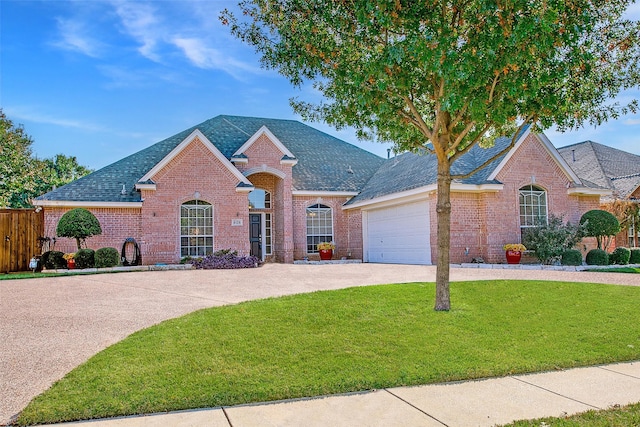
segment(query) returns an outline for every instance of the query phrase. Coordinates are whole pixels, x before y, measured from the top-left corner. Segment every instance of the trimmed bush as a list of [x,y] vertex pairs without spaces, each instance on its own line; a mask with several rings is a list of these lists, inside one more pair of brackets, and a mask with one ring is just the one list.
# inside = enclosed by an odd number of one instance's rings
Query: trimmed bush
[[56,269],[67,268],[67,262],[63,257],[64,253],[59,251],[49,251],[42,254],[41,261],[44,268],[49,269]]
[[561,259],[561,265],[577,266],[582,265],[582,253],[578,250],[574,249],[570,249],[563,252]]
[[589,237],[595,237],[597,242],[598,249],[603,249],[603,242],[606,250],[611,236],[615,236],[621,229],[620,224],[616,217],[609,212],[602,210],[591,210],[582,215],[579,223],[584,226],[584,236]]
[[565,251],[574,247],[581,238],[582,234],[582,226],[570,224],[570,222],[564,223],[562,216],[557,216],[550,214],[548,218],[548,222],[535,227],[527,228],[523,236],[523,243],[529,250],[533,250],[536,256],[542,264],[552,264],[560,260]]
[[625,265],[629,264],[630,256],[631,252],[628,248],[622,247],[618,247],[610,254],[609,259],[609,264]]
[[94,261],[95,251],[92,249],[81,249],[76,252],[75,258],[76,268],[81,269],[89,268],[93,268],[95,263]]
[[120,256],[118,250],[111,247],[99,248],[95,253],[95,267],[100,268],[113,267],[119,265]]
[[216,251],[213,255],[208,255],[203,258],[194,258],[190,261],[195,268],[200,269],[226,269],[249,268],[258,267],[261,263],[260,258],[253,256],[238,256],[237,251],[233,251],[230,249]]
[[58,236],[73,238],[76,240],[78,251],[80,249],[86,238],[103,233],[99,222],[95,216],[89,211],[83,208],[75,208],[65,213],[60,219],[57,226],[56,232]]
[[609,265],[609,256],[607,252],[601,249],[592,249],[587,253],[586,258],[586,263],[589,265]]
[[630,250],[630,258],[629,263],[632,264],[640,264],[640,249],[636,248]]

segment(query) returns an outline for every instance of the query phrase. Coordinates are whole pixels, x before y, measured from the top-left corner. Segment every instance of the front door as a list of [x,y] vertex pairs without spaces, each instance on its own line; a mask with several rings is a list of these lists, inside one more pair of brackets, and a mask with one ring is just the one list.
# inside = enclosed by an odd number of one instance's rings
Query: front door
[[249,217],[250,221],[249,222],[250,251],[250,255],[258,257],[260,259],[262,259],[261,230],[261,214],[250,214]]

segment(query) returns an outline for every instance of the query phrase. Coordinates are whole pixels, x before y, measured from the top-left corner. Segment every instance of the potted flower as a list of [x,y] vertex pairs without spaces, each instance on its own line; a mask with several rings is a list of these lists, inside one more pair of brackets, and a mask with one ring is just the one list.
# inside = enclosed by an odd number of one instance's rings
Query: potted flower
[[321,261],[322,260],[331,260],[333,255],[333,250],[335,249],[335,245],[331,242],[321,242],[317,244],[317,248],[319,252]]
[[67,268],[70,269],[75,269],[75,253],[65,253],[63,256],[63,257],[67,262]]
[[526,251],[526,247],[523,245],[518,243],[516,244],[506,244],[502,247],[506,252],[507,264],[519,264],[522,256],[522,252]]

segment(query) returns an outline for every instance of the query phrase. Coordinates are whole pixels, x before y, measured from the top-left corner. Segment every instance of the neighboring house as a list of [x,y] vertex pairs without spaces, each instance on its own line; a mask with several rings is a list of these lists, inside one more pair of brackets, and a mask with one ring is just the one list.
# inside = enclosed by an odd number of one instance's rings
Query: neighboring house
[[[90,209],[102,224],[103,234],[87,240],[91,248],[109,246],[120,249],[127,238],[134,238],[140,246],[143,264],[174,263],[184,256],[195,256],[229,248],[270,261],[289,263],[301,258],[318,259],[317,242],[334,241],[337,249],[334,258],[360,258],[367,262],[412,263],[431,264],[437,254],[435,202],[436,179],[435,156],[406,153],[386,160],[296,121],[220,115],[33,200],[45,210],[45,230],[54,230],[60,217],[75,206]],[[585,211],[598,208],[600,196],[612,193],[609,189],[581,180],[543,134],[533,134],[527,129],[521,134],[514,148],[471,177],[452,184],[451,262],[466,262],[477,256],[489,262],[504,262],[503,244],[520,242],[522,230],[552,213],[576,222]],[[491,149],[475,147],[453,165],[453,173],[467,173],[510,143],[507,138],[499,138]],[[57,250],[74,250],[73,242],[58,238]]]
[[[583,182],[590,182],[594,186],[609,189],[611,194],[602,198],[601,203],[603,209],[610,210],[610,205],[617,201],[622,201],[640,204],[640,156],[610,147],[591,141],[587,141],[560,148],[558,151]],[[617,246],[640,247],[640,224],[636,215],[628,218],[623,223],[623,229],[614,241]]]

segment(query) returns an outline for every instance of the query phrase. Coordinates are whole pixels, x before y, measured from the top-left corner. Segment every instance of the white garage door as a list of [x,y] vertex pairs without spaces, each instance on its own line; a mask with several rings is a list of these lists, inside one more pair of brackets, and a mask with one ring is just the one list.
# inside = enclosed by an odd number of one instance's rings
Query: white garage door
[[406,204],[366,211],[363,216],[363,227],[365,234],[365,259],[369,262],[384,263],[431,264],[429,212],[427,200]]

